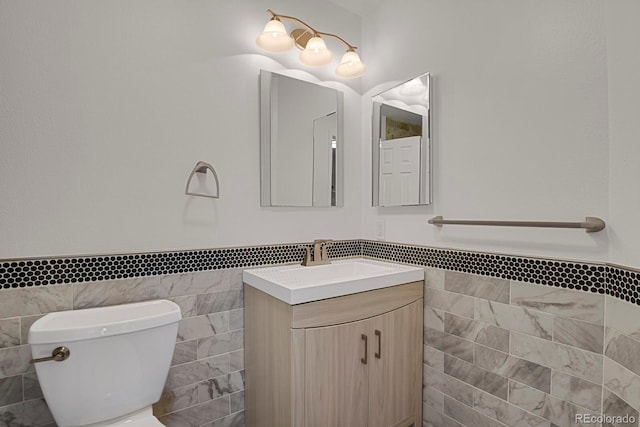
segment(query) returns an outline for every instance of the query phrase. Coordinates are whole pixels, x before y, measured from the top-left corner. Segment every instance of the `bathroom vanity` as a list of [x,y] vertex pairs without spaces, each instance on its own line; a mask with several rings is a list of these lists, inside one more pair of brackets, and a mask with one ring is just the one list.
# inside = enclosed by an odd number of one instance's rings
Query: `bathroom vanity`
[[337,261],[330,265],[311,267],[285,266],[245,271],[245,405],[247,426],[309,427],[313,426],[378,427],[405,427],[421,425],[423,291],[424,269],[365,259]]

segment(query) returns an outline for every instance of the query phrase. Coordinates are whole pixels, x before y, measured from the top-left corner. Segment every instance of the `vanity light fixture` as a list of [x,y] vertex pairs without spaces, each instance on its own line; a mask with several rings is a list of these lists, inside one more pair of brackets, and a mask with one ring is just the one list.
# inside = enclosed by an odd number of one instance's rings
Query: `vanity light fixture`
[[[256,39],[257,45],[263,50],[269,52],[284,52],[296,45],[301,51],[299,57],[300,61],[307,66],[316,67],[328,65],[333,59],[333,54],[327,47],[323,37],[331,37],[346,45],[347,49],[335,71],[339,77],[348,78],[360,77],[366,73],[367,69],[366,65],[362,63],[359,56],[356,52],[357,47],[350,44],[340,37],[334,34],[318,31],[303,21],[295,17],[276,14],[270,8],[266,11],[271,14],[272,18],[266,25],[263,32]],[[283,19],[293,21],[306,28],[295,28],[289,36],[281,20]]]

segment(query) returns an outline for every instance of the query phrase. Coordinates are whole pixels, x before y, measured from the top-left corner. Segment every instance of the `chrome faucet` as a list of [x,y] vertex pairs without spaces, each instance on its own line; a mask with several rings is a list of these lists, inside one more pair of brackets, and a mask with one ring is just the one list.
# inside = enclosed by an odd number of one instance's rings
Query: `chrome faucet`
[[312,258],[309,246],[304,247],[306,251],[305,256],[302,263],[303,266],[326,265],[332,263],[328,255],[327,247],[333,243],[333,240],[320,239],[318,240],[314,240],[313,245],[314,249]]

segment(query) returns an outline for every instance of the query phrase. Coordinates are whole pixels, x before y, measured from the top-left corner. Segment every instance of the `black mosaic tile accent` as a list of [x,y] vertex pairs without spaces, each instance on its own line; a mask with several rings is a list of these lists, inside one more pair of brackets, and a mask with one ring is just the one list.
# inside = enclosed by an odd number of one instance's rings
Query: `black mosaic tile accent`
[[606,294],[635,304],[640,305],[640,272],[616,266],[610,265],[607,268],[608,285],[606,290]]
[[[0,261],[0,288],[15,288],[130,278],[191,272],[301,262],[305,252],[301,246],[312,247],[312,244],[297,244],[185,251],[84,257]],[[328,251],[331,258],[339,258],[359,256],[361,251],[360,241],[335,241]]]
[[451,250],[368,241],[363,241],[363,256],[378,258],[399,262],[500,278],[604,294],[606,287],[606,266],[602,264],[593,264],[491,254],[486,253]]
[[[609,295],[636,304],[640,305],[640,271],[612,265],[524,257],[426,247],[365,240],[346,240],[334,242],[328,249],[330,258],[344,258],[361,256],[506,279]],[[250,267],[301,262],[305,246],[312,248],[312,243],[245,247],[151,253],[41,259],[0,260],[0,289],[4,289],[129,278],[221,269]]]

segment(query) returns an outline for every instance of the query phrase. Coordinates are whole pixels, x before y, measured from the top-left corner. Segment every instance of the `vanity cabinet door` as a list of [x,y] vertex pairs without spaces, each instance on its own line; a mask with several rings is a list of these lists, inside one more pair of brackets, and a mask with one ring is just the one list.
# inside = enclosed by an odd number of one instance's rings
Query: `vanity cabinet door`
[[404,427],[421,425],[422,359],[422,326],[423,310],[422,299],[406,306],[371,319],[371,339],[369,403],[369,427]]
[[[369,365],[372,361],[370,319],[328,327],[308,328],[305,332],[305,398],[304,407],[305,427],[367,427],[369,407],[368,397],[369,381]],[[363,340],[363,335],[369,338]]]

